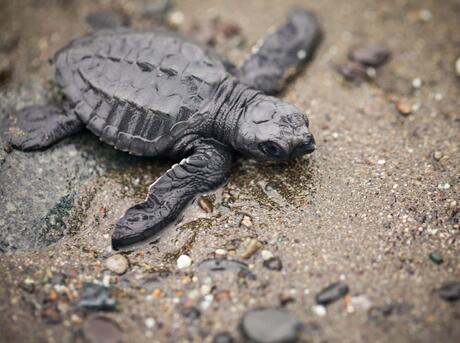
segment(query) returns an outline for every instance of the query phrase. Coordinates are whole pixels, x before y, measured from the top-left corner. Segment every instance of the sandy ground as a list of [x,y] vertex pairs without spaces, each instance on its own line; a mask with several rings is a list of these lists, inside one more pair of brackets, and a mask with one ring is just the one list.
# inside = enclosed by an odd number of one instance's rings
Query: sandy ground
[[[121,277],[107,270],[105,262],[113,253],[110,248],[111,227],[129,206],[143,199],[147,186],[170,166],[169,162],[129,157],[101,144],[90,133],[68,139],[46,152],[32,154],[0,152],[0,277],[0,342],[71,342],[84,340],[80,329],[95,316],[76,306],[84,281],[108,282],[113,286],[118,310],[102,314],[119,324],[123,342],[211,342],[216,332],[229,331],[236,341],[243,340],[237,328],[241,317],[249,309],[267,306],[283,306],[308,324],[300,336],[300,341],[329,342],[455,342],[460,338],[460,303],[446,303],[432,292],[446,281],[460,281],[460,173],[460,80],[455,76],[454,62],[460,55],[460,3],[456,1],[366,1],[362,0],[344,1],[177,1],[175,8],[186,15],[180,30],[217,15],[240,26],[247,44],[225,50],[229,57],[238,63],[268,28],[282,22],[288,11],[295,3],[314,10],[320,18],[326,36],[312,64],[291,85],[282,97],[307,111],[319,147],[314,154],[285,166],[263,166],[244,160],[238,161],[228,184],[211,195],[215,211],[206,214],[197,204],[191,205],[182,224],[170,228],[156,241],[124,253],[131,263],[128,272]],[[15,72],[0,91],[2,116],[12,109],[47,98],[52,71],[46,59],[70,39],[89,31],[84,16],[99,8],[118,8],[130,15],[133,27],[154,25],[142,16],[142,2],[115,1],[1,0],[0,33],[19,36],[17,46],[2,54],[10,58]],[[342,80],[333,67],[345,60],[349,47],[369,42],[384,43],[392,52],[392,61],[378,71],[375,81],[358,86]],[[198,262],[214,256],[215,249],[226,249],[231,259],[239,259],[247,238],[258,239],[264,247],[246,261],[256,278],[242,278],[233,273],[205,275],[197,269]],[[349,284],[351,297],[328,306],[325,317],[312,312],[316,292],[340,279]],[[279,272],[263,267],[262,249],[279,256],[284,267]],[[415,109],[408,117],[399,114],[393,101],[403,98]],[[186,271],[175,268],[178,255],[187,254],[195,261]],[[437,266],[427,257],[433,250],[441,253],[445,262]],[[382,307],[393,304],[394,312],[376,316]],[[359,296],[367,301],[350,306],[350,300]],[[190,307],[199,311],[201,316],[191,319]],[[246,226],[240,223],[244,215],[252,218]],[[421,87],[413,88],[413,79],[421,79]]]

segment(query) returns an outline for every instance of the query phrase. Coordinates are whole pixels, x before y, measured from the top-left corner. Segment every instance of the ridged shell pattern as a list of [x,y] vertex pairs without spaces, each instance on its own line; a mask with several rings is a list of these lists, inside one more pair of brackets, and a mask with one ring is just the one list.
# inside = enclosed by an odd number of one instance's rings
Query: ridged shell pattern
[[55,55],[56,79],[75,112],[91,131],[108,144],[114,145],[117,149],[139,155],[154,156],[164,153],[172,142],[171,131],[174,125],[180,122],[182,127],[187,120],[200,109],[204,101],[210,100],[218,86],[228,75],[220,59],[202,47],[170,33],[125,31],[104,31],[73,41]]

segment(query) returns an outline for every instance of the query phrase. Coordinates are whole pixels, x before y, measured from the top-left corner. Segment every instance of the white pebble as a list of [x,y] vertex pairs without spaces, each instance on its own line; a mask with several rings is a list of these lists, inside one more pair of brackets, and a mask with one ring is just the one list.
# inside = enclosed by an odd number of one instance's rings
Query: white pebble
[[299,50],[297,53],[297,57],[299,60],[303,60],[306,56],[306,51],[304,50]]
[[318,316],[323,317],[327,314],[327,311],[325,307],[321,305],[315,305],[313,306],[312,307],[312,312]]
[[203,296],[208,295],[211,291],[212,287],[209,285],[208,285],[205,284],[201,286],[200,291]]
[[216,249],[215,252],[216,255],[224,256],[227,255],[227,251],[228,250],[224,249],[219,248],[221,249]]
[[156,322],[153,318],[150,317],[145,319],[145,326],[150,329],[151,329],[155,326]]
[[273,253],[267,250],[262,250],[261,253],[262,259],[265,261],[270,259],[274,257]]
[[377,164],[382,165],[383,165],[387,162],[383,159],[381,159],[377,161]]
[[413,88],[417,89],[421,88],[422,84],[422,80],[419,78],[415,78],[414,80],[413,78],[412,84]]
[[181,255],[177,260],[177,268],[180,269],[184,269],[190,267],[192,263],[192,259],[187,255]]

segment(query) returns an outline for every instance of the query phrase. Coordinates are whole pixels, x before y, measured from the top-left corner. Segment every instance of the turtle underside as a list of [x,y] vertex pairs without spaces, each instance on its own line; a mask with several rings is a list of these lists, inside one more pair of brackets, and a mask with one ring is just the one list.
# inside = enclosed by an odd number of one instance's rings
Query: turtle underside
[[218,57],[199,45],[171,33],[155,32],[111,31],[113,32],[102,32],[78,39],[72,42],[56,54],[56,79],[74,111],[90,130],[108,144],[114,145],[117,149],[140,155],[152,156],[167,153],[171,130],[175,124],[186,121],[199,110],[204,101],[211,99],[213,93],[222,81],[228,75],[222,62]]

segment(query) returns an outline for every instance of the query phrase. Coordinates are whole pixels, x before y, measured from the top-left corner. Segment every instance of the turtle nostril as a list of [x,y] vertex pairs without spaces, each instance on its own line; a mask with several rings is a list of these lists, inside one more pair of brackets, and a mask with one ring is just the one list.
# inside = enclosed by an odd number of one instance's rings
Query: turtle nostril
[[310,136],[308,140],[299,144],[293,151],[291,155],[293,157],[298,157],[303,155],[312,153],[316,148],[315,140],[314,140],[313,136]]

